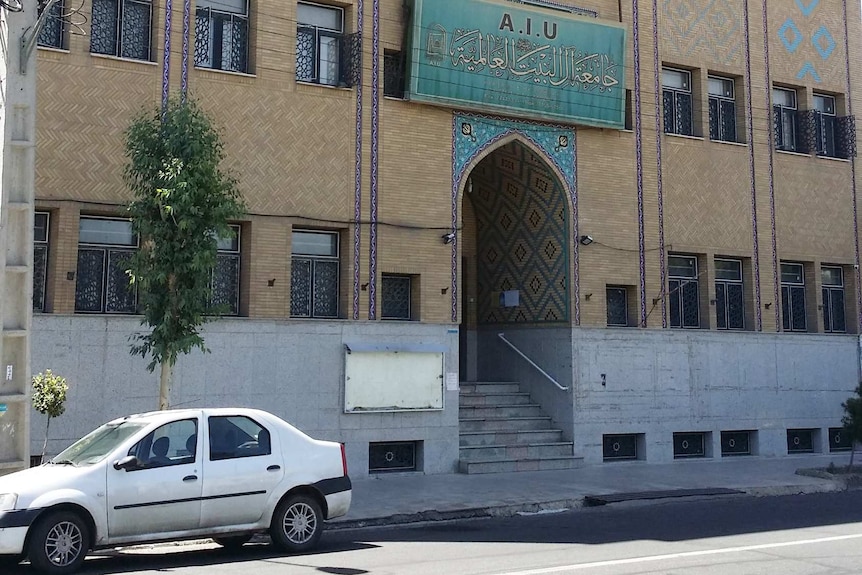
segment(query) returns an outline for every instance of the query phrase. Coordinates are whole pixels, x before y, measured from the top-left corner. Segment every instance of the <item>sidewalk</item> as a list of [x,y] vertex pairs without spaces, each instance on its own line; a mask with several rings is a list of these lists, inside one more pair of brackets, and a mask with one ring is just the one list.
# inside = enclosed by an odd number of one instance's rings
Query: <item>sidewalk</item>
[[438,520],[511,515],[521,512],[580,508],[584,506],[584,497],[617,494],[619,499],[648,499],[686,495],[714,495],[730,491],[759,496],[822,492],[840,490],[843,486],[831,480],[797,475],[795,470],[825,467],[832,461],[836,466],[847,465],[849,454],[792,456],[775,458],[752,457],[717,460],[682,460],[664,464],[648,464],[644,462],[624,462],[603,464],[571,470],[472,475],[453,474],[439,475],[406,474],[377,476],[355,480],[353,484],[353,502],[348,516],[331,521],[327,528],[337,529]]

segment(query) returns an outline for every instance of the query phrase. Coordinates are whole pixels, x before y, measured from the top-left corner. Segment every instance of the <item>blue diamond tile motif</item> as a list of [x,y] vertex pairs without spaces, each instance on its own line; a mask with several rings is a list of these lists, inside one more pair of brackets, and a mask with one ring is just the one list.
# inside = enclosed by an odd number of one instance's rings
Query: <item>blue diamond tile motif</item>
[[801,80],[805,78],[809,73],[816,83],[821,83],[821,78],[813,66],[811,62],[806,62],[799,72],[796,77]]
[[820,55],[823,60],[828,59],[834,51],[836,44],[833,38],[825,26],[821,26],[814,34],[812,37],[812,43]]
[[[799,45],[803,41],[803,36],[793,20],[789,18],[781,27],[778,31],[779,37],[787,50],[791,53],[795,52]],[[788,32],[792,33],[792,38],[788,38]]]
[[820,0],[810,0],[806,6],[803,0],[795,0],[797,5],[805,17],[810,16],[819,4]]

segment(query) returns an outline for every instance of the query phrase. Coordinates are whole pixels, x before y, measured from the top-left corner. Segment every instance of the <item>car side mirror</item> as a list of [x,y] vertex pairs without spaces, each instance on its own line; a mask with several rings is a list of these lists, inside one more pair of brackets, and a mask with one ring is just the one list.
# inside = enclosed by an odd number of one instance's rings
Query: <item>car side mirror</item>
[[118,460],[114,462],[113,467],[117,470],[123,470],[128,471],[135,468],[139,467],[139,462],[136,456],[130,455]]

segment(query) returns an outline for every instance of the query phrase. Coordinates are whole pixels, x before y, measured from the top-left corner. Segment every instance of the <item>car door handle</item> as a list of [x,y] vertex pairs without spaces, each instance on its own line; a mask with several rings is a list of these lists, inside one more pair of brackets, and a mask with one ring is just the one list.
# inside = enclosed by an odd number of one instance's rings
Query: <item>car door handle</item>
[[195,475],[187,475],[189,476],[185,476],[182,480],[184,482],[190,482],[195,481],[199,478]]
[[267,471],[277,471],[281,469],[280,465],[271,465],[267,467]]

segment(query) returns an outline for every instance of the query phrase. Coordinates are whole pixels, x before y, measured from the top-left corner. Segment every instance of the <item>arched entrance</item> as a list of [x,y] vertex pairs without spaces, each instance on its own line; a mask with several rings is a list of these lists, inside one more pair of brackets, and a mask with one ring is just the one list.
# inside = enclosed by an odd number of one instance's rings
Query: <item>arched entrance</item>
[[[472,381],[481,376],[479,336],[483,329],[487,335],[497,329],[551,327],[569,327],[578,323],[577,300],[577,214],[574,133],[561,127],[508,122],[496,118],[456,117],[456,146],[453,193],[453,211],[460,225],[458,259],[453,259],[453,287],[460,287],[459,298],[453,300],[453,319],[456,307],[460,307],[461,358],[460,367],[462,381]],[[460,268],[460,279],[455,275]]]

